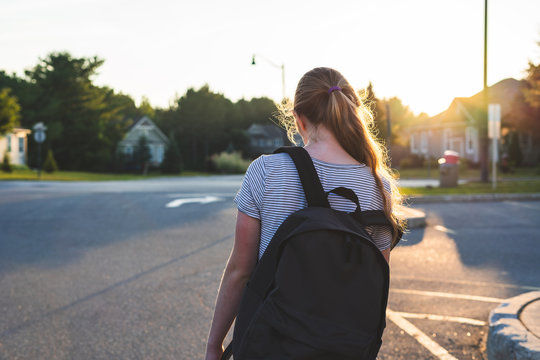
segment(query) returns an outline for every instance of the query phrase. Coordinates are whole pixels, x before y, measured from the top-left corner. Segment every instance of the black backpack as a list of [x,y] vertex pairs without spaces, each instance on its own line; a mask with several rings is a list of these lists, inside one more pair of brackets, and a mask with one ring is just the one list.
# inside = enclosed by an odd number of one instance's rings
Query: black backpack
[[233,340],[226,350],[223,359],[228,359],[233,352],[235,360],[256,359],[326,359],[330,360],[347,359],[375,359],[382,343],[389,284],[389,267],[382,254],[374,244],[365,229],[366,225],[390,225],[383,211],[361,211],[358,199],[353,191],[342,186],[329,191],[357,203],[357,209],[351,213],[332,210],[309,155],[302,147],[283,147],[274,152],[287,152],[292,158],[298,171],[307,201],[308,207],[291,214],[278,229],[256,267],[246,287],[235,323]]

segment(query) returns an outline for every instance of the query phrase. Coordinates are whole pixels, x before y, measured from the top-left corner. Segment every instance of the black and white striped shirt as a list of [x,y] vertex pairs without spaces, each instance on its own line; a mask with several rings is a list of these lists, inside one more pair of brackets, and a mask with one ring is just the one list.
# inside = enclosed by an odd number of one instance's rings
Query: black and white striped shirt
[[[291,214],[307,206],[305,195],[295,165],[287,153],[264,155],[258,158],[251,163],[245,175],[241,188],[235,198],[238,210],[261,221],[261,233],[259,249],[259,259],[263,254],[274,234],[285,219]],[[333,164],[312,158],[313,162],[325,192],[340,186],[346,187],[354,191],[358,197],[362,210],[378,210],[383,209],[382,198],[369,167],[359,164]],[[376,245],[381,251],[390,248],[392,232],[388,226],[372,226],[365,228],[371,235]],[[340,196],[329,194],[329,201],[332,208],[336,210],[349,212],[354,211],[356,205]]]

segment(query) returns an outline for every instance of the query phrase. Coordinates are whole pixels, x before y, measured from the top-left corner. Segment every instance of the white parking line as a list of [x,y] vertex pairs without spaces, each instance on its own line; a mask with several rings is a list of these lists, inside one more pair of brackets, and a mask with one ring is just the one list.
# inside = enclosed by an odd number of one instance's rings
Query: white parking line
[[479,320],[462,317],[447,316],[443,315],[427,314],[417,313],[397,312],[393,312],[405,318],[425,319],[430,320],[443,321],[454,322],[478,326],[484,326],[488,323]]
[[434,228],[436,230],[447,233],[451,234],[455,234],[457,233],[453,230],[447,228],[441,225],[435,225]]
[[416,327],[399,314],[387,308],[387,317],[399,327],[417,340],[421,344],[437,357],[442,360],[458,360],[447,352],[448,351],[435,342],[428,336],[422,332]]
[[512,288],[516,288],[528,290],[540,291],[540,286],[534,286],[520,285],[490,282],[469,281],[463,280],[446,280],[426,278],[406,276],[397,275],[393,275],[391,279],[406,280],[410,280],[428,282],[444,283],[455,284],[476,286],[495,287]]
[[438,297],[442,297],[449,298],[470,300],[487,302],[496,303],[501,303],[505,301],[505,299],[496,298],[471,295],[461,294],[445,293],[441,292],[425,291],[405,289],[390,289],[391,292],[409,294],[414,295],[418,295]]

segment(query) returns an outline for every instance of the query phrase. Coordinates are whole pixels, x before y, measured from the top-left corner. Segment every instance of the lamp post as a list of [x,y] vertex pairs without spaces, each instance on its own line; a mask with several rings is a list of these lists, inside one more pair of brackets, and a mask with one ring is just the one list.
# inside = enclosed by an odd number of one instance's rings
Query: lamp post
[[480,145],[480,159],[481,181],[487,182],[488,178],[488,146],[489,146],[487,133],[488,121],[488,98],[487,75],[487,53],[488,21],[488,0],[485,0],[484,15],[484,58],[483,81],[483,91],[482,104],[484,116],[482,116],[481,123],[479,127]]
[[256,56],[261,58],[274,67],[277,68],[281,69],[282,77],[282,94],[283,100],[286,96],[285,79],[285,66],[283,62],[280,66],[272,61],[266,57],[262,55],[258,54],[253,54],[252,59],[251,65],[256,65]]

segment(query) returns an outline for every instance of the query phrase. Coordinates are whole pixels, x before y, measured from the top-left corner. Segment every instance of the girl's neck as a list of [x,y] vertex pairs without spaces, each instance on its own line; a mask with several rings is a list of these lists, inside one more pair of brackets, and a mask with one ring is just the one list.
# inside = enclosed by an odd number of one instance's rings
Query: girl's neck
[[307,150],[311,157],[325,162],[337,164],[360,164],[353,157],[344,150],[330,130],[320,125],[317,130],[311,133],[304,148]]

